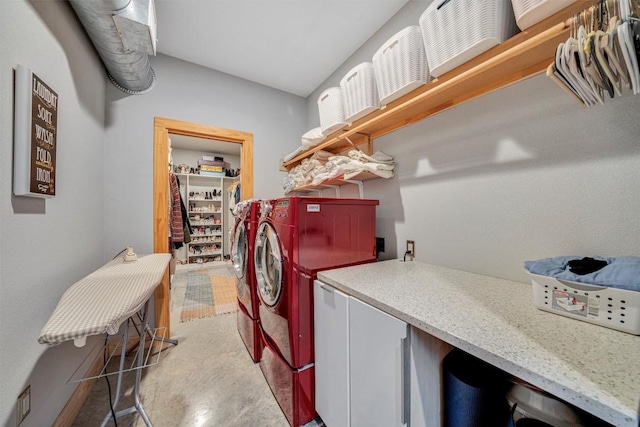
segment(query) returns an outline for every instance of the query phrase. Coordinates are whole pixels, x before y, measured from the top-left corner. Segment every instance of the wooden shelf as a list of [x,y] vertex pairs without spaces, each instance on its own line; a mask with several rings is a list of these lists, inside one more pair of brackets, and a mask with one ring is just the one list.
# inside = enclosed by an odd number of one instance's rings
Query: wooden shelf
[[295,188],[290,192],[295,192],[306,193],[313,192],[327,188],[344,185],[349,183],[360,182],[375,179],[381,178],[373,173],[367,171],[363,171],[355,175],[348,178],[348,179],[342,176],[324,181],[319,184],[309,184],[301,186]]
[[347,138],[357,145],[365,143],[371,138],[377,138],[398,129],[420,121],[430,116],[544,71],[553,60],[557,46],[568,38],[570,30],[569,18],[597,2],[593,0],[578,0],[570,6],[455,69],[424,85],[408,94],[330,135],[318,145],[298,155],[283,165],[289,170],[317,151],[324,150],[336,153],[352,147]]

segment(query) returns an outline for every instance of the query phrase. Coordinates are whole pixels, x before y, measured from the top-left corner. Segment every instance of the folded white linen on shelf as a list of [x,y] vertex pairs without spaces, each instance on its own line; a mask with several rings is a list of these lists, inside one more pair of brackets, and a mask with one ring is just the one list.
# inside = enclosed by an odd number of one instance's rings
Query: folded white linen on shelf
[[325,134],[324,136],[319,126],[308,131],[302,135],[301,140],[302,148],[306,150],[313,147],[317,145],[325,139]]
[[334,154],[327,151],[321,150],[319,150],[312,155],[312,159],[316,159],[317,160],[323,164],[327,162],[328,161],[330,157],[334,156]]
[[295,187],[311,183],[314,185],[318,185],[325,181],[343,176],[346,179],[350,179],[363,172],[370,172],[382,178],[390,178],[394,176],[393,170],[395,166],[395,162],[391,156],[379,151],[370,156],[359,150],[350,150],[347,155],[335,155],[327,151],[319,150],[310,157],[305,159],[291,170],[288,176],[290,179],[285,181],[285,189],[290,187],[292,182]]
[[364,162],[359,162],[363,170],[365,170],[370,171],[375,173],[377,171],[393,171],[395,166],[394,164],[390,164],[378,163],[369,162],[363,163]]
[[290,153],[285,156],[283,160],[286,162],[290,160],[296,156],[300,153],[304,151],[304,148],[301,146],[297,148],[297,149]]
[[394,175],[394,171],[392,170],[379,170],[371,171],[365,170],[361,170],[359,171],[355,171],[347,173],[345,173],[343,178],[346,180],[353,179],[357,180],[358,178],[357,177],[360,173],[365,172],[370,172],[376,175],[381,178],[388,179],[393,177]]
[[290,174],[286,176],[285,176],[283,180],[283,188],[285,193],[289,193],[290,192],[296,187],[296,183],[292,176]]
[[382,163],[390,164],[395,163],[394,158],[383,152],[377,151],[370,156],[366,154],[360,150],[351,150],[348,152],[348,156],[353,159],[358,160],[365,162]]

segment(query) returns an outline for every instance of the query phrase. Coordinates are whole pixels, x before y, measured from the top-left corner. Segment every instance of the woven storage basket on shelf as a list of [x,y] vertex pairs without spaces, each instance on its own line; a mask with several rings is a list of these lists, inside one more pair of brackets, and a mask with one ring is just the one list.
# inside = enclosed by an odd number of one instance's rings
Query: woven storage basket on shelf
[[380,104],[376,84],[373,63],[369,62],[364,62],[355,67],[346,74],[341,80],[340,85],[342,92],[342,97],[346,122],[352,122],[362,117],[379,108]]
[[377,87],[380,100],[380,104],[384,105],[406,94],[427,82],[430,78],[428,64],[419,26],[409,26],[396,34],[380,47],[373,57],[373,62]]
[[420,17],[419,22],[423,37],[431,75],[437,77],[451,70],[511,37],[517,32],[511,1],[507,0],[486,0],[482,1],[454,0],[435,0]]
[[347,125],[344,115],[344,112],[340,87],[331,87],[324,91],[319,97],[317,102],[318,106],[320,122],[320,126],[322,133],[326,136],[339,129]]
[[522,31],[563,9],[576,1],[577,0],[511,0],[515,17],[518,26]]

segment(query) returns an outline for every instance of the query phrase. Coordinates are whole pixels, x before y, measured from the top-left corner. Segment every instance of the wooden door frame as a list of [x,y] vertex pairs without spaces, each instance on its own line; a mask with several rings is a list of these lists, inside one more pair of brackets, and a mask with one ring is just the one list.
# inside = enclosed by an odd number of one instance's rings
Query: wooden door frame
[[[253,195],[253,134],[245,132],[159,117],[154,118],[153,205],[154,253],[170,253],[168,229],[169,225],[168,213],[169,199],[168,143],[169,133],[241,144],[241,194],[242,200],[250,199]],[[169,271],[167,270],[160,285],[156,289],[154,297],[155,307],[155,321],[156,327],[166,327],[165,337],[170,338],[170,300]]]

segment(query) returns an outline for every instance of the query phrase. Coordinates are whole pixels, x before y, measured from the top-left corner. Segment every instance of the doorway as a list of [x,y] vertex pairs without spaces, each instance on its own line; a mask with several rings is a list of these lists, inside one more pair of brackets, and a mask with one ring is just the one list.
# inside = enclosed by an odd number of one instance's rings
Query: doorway
[[[153,204],[154,216],[153,220],[154,238],[154,253],[170,253],[168,230],[169,219],[168,214],[169,193],[168,146],[169,133],[240,144],[241,192],[241,199],[245,200],[253,197],[253,134],[246,132],[165,118],[155,117],[154,124],[154,153]],[[171,338],[170,325],[170,301],[169,270],[164,275],[161,284],[157,287],[154,295],[156,327],[166,328],[166,337]]]

